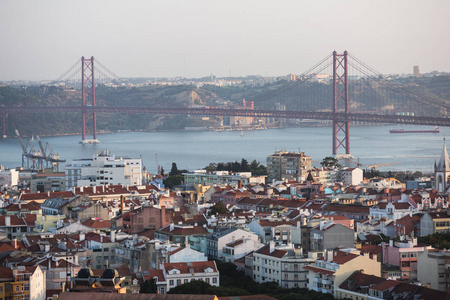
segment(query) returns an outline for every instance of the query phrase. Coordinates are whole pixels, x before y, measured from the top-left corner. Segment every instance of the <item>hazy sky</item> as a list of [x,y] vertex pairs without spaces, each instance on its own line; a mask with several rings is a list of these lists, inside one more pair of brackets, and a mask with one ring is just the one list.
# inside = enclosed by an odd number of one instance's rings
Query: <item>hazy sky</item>
[[300,74],[334,50],[340,52],[347,50],[373,68],[383,73],[412,73],[412,65],[419,65],[422,73],[434,70],[450,71],[450,0],[348,0],[344,1],[332,0],[255,1],[235,0],[212,1],[180,0],[101,1],[63,0],[0,0],[0,80],[28,80],[55,79],[70,67],[80,56],[95,57],[120,77],[141,77],[174,76],[201,77],[212,73],[221,76],[244,76],[249,74],[272,75]]

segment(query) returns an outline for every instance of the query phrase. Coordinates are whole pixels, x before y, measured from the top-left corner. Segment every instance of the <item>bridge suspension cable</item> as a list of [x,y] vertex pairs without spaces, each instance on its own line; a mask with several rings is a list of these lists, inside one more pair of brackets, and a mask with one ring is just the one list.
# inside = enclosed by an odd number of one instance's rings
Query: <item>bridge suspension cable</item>
[[[296,77],[301,80],[290,81],[275,89],[258,96],[253,97],[248,101],[260,102],[268,100],[280,95],[291,90],[304,83],[324,70],[332,65],[332,61],[329,61],[332,57],[332,52],[319,62],[309,69]],[[327,62],[328,60],[328,64],[322,65]],[[311,72],[316,71],[313,73]]]
[[445,108],[450,111],[450,101],[441,98],[437,99],[418,94],[407,89],[400,84],[392,80],[386,80],[384,75],[369,66],[354,56],[349,54],[350,58],[349,65],[356,69],[369,78],[395,93],[406,98],[417,102],[426,105],[430,105],[437,109]]
[[[76,74],[80,72],[79,63],[80,65],[79,59],[77,59],[74,64],[70,67],[62,74],[56,79],[49,83],[51,84],[48,85],[53,85],[62,82],[66,82],[72,79]],[[65,76],[70,73],[71,72],[72,72],[70,76],[67,77]],[[67,78],[64,80],[62,79],[65,78],[65,77]]]

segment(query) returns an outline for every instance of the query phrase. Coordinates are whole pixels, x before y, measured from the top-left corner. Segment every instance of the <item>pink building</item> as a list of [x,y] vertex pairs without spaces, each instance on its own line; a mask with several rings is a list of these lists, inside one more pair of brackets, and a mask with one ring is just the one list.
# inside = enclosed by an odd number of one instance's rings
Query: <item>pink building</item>
[[397,266],[400,268],[402,280],[417,280],[417,260],[419,253],[423,252],[425,248],[432,249],[432,246],[420,245],[417,244],[417,239],[413,237],[413,239],[401,241],[396,241],[390,240],[389,244],[387,243],[382,243],[383,263],[386,264]]

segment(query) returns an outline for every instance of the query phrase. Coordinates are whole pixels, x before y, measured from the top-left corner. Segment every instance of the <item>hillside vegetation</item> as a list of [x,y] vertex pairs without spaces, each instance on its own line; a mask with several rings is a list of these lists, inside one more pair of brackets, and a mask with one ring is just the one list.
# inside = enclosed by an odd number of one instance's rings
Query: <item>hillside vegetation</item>
[[[267,99],[261,96],[286,85],[286,80],[260,86],[249,86],[221,87],[213,85],[206,85],[200,88],[182,85],[176,86],[151,86],[127,88],[113,88],[102,86],[96,87],[96,100],[98,106],[150,106],[165,107],[169,106],[186,107],[192,105],[220,106],[225,105],[241,104],[243,99],[254,101],[256,109],[274,109],[277,103],[285,104],[288,110],[313,110],[330,111],[332,107],[332,84],[305,83],[289,89],[284,93]],[[97,127],[99,131],[115,131],[122,130],[143,131],[158,130],[182,130],[186,127],[205,126],[213,126],[217,123],[213,116],[208,119],[181,115],[152,115],[138,114],[134,115],[120,114],[97,114]],[[16,128],[24,135],[38,134],[45,135],[78,134],[81,130],[81,113],[64,113],[62,114],[11,114],[7,116],[7,135],[13,135]],[[34,86],[23,88],[4,86],[0,88],[0,106],[34,106],[81,105],[81,94],[79,90],[54,87]],[[406,107],[408,99],[405,99],[373,82],[361,80],[350,84],[351,106],[351,111],[379,111],[383,109],[389,110]],[[407,78],[401,79],[400,85],[406,90],[419,94],[423,97],[433,99],[441,103],[450,103],[450,76],[438,76],[429,78]],[[429,115],[446,115],[446,111],[426,106],[422,109],[427,111]]]

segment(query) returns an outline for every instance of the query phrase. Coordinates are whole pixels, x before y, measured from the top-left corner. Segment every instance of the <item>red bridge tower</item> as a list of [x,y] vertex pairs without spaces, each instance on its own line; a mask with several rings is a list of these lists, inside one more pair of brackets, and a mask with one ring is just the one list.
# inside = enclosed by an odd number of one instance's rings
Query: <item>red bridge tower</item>
[[341,147],[345,149],[345,154],[350,154],[349,121],[342,121],[338,120],[337,113],[349,113],[348,83],[348,75],[347,52],[345,50],[343,54],[338,54],[335,50],[333,53],[333,97],[334,101],[333,106],[333,140],[332,151],[333,155],[337,155],[337,150]]
[[[95,90],[94,67],[94,59],[93,55],[90,59],[85,59],[84,56],[81,58],[82,68],[82,142],[84,143],[86,140],[86,134],[92,133],[94,140],[90,142],[97,142],[96,113],[93,109],[96,105]],[[92,103],[87,104],[85,100],[90,98],[92,99]],[[92,127],[92,132],[88,126],[90,122]]]

